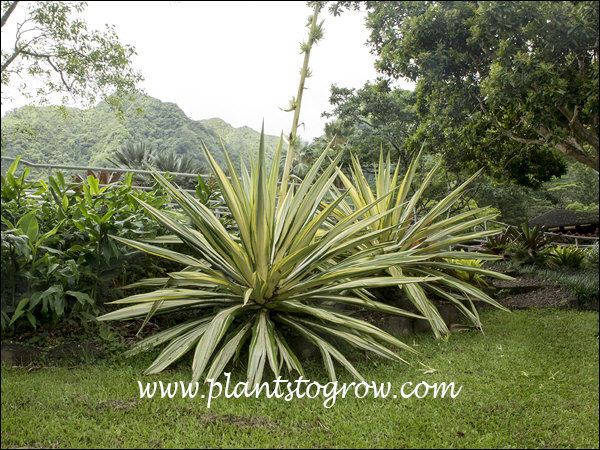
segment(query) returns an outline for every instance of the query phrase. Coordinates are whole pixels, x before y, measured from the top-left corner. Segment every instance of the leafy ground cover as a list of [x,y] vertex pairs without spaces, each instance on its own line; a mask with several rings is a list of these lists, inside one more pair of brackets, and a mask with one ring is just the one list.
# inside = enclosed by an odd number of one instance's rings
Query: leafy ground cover
[[[481,315],[486,334],[467,331],[453,334],[447,342],[425,335],[410,336],[409,340],[422,354],[410,358],[411,366],[368,357],[358,351],[348,355],[367,380],[391,383],[391,393],[398,393],[404,382],[454,382],[463,389],[456,398],[389,398],[383,399],[346,397],[327,410],[323,405],[324,398],[284,400],[261,398],[217,398],[207,410],[205,399],[140,399],[137,381],[189,381],[189,361],[183,360],[158,376],[140,375],[155,355],[151,352],[126,361],[117,355],[98,364],[75,367],[22,368],[2,367],[2,447],[118,447],[197,447],[204,448],[237,447],[311,448],[318,447],[376,447],[395,448],[418,447],[579,448],[598,447],[599,418],[598,403],[599,370],[598,312],[545,309],[507,312],[485,310]],[[327,380],[318,361],[306,366],[307,378],[326,384]],[[245,368],[241,365],[233,369],[232,382],[245,380]],[[349,374],[341,372],[340,382],[353,382]]]
[[[543,284],[548,287],[542,291],[547,294],[535,302],[532,298],[526,298],[524,304],[533,307],[543,306],[544,299],[547,307],[554,300],[559,300],[563,297],[572,298],[581,308],[598,309],[599,291],[599,274],[597,266],[586,266],[581,268],[561,267],[539,267],[535,265],[519,265],[508,262],[495,262],[490,265],[490,269],[511,273],[521,281],[528,280],[534,284]],[[510,285],[515,283],[503,283],[494,283],[502,289],[502,284]]]

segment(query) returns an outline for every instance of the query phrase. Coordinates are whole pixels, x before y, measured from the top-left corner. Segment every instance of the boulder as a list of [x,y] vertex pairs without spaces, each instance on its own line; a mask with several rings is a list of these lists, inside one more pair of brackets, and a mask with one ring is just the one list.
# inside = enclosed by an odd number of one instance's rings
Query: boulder
[[101,357],[103,353],[97,346],[92,343],[84,343],[70,342],[54,347],[48,352],[47,357],[49,361],[60,361],[60,360],[72,362],[84,362],[96,360]]
[[397,337],[402,336],[413,334],[414,330],[413,323],[413,319],[399,316],[388,316],[383,319],[378,327],[390,334]]
[[422,319],[415,319],[414,322],[414,333],[423,333],[432,332],[432,330],[431,325],[430,325],[428,320]]
[[300,362],[314,359],[320,354],[319,350],[316,345],[315,345],[307,339],[302,336],[295,335],[286,338],[291,350],[297,357]]
[[24,366],[33,362],[37,362],[41,360],[43,356],[41,351],[34,347],[28,345],[15,343],[1,342],[1,361],[10,366]]
[[459,310],[456,306],[450,303],[441,303],[436,305],[437,308],[445,323],[449,328],[452,323],[460,323],[463,316]]

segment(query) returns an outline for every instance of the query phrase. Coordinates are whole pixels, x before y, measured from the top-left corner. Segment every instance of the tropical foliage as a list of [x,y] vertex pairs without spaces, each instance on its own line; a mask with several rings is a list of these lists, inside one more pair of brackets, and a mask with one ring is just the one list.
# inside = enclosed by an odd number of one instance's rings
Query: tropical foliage
[[[320,349],[330,378],[335,379],[334,359],[360,379],[359,374],[330,339],[337,339],[387,358],[402,361],[400,357],[384,344],[407,350],[408,346],[372,325],[340,312],[339,307],[364,308],[412,317],[422,316],[371,300],[365,301],[351,291],[359,288],[410,284],[430,279],[433,275],[385,277],[378,274],[390,265],[425,260],[413,250],[381,254],[379,245],[364,249],[363,245],[381,234],[380,230],[363,233],[366,228],[393,212],[389,211],[363,217],[379,204],[374,202],[338,221],[324,234],[321,227],[344,198],[340,197],[327,205],[323,203],[336,176],[338,158],[321,170],[326,153],[316,161],[299,186],[290,185],[284,197],[279,196],[279,164],[274,162],[267,171],[263,142],[257,160],[249,172],[239,175],[225,152],[231,180],[206,149],[206,156],[239,229],[239,238],[224,229],[211,211],[185,192],[177,190],[156,173],[156,178],[187,215],[193,226],[174,221],[157,209],[140,200],[160,223],[170,229],[188,248],[188,254],[167,252],[149,243],[117,238],[121,242],[183,264],[184,270],[169,273],[167,277],[139,282],[134,287],[160,287],[150,293],[130,296],[113,303],[132,305],[102,316],[101,320],[126,319],[151,316],[156,313],[178,310],[196,310],[196,318],[143,340],[132,349],[133,353],[171,341],[146,372],[158,373],[189,350],[194,349],[193,379],[213,378],[219,375],[230,360],[240,353],[245,342],[250,339],[248,354],[248,381],[259,382],[267,363],[276,376],[283,366],[303,374],[302,365],[289,346],[289,333],[305,337]],[[330,262],[349,252],[354,255],[335,264]]]
[[[419,284],[406,284],[401,286],[403,292],[419,311],[429,321],[437,337],[447,335],[449,331],[431,298],[441,299],[450,302],[476,326],[481,327],[477,310],[473,302],[481,301],[502,308],[497,302],[462,277],[456,273],[468,272],[472,278],[484,276],[501,277],[504,276],[484,269],[479,264],[467,265],[451,260],[456,259],[487,260],[497,258],[475,252],[468,253],[451,250],[456,245],[495,234],[498,230],[474,231],[475,227],[496,216],[485,214],[485,208],[448,216],[447,212],[458,200],[475,175],[427,210],[416,214],[416,206],[439,168],[440,162],[428,173],[414,192],[410,195],[420,155],[414,158],[402,181],[399,177],[399,162],[393,172],[389,155],[385,161],[381,152],[378,168],[375,172],[375,191],[371,189],[357,158],[353,157],[352,180],[338,171],[352,205],[342,199],[335,213],[340,221],[354,209],[361,209],[374,202],[378,202],[367,214],[377,219],[369,230],[377,230],[381,234],[364,244],[362,248],[382,248],[383,252],[409,251],[423,260],[389,266],[386,270],[391,276],[433,277]],[[384,214],[388,210],[392,214]]]
[[518,227],[514,227],[513,238],[510,246],[507,248],[507,252],[514,261],[520,264],[537,264],[543,266],[549,254],[549,244],[556,240],[556,236],[550,235],[545,233],[545,228],[537,225],[532,228],[525,222]]
[[[471,284],[479,286],[489,286],[481,274],[473,271],[464,270],[460,269],[454,269],[450,272],[456,277]],[[457,258],[455,259],[446,259],[446,261],[452,264],[459,266],[465,266],[479,268],[483,268],[483,261],[479,259],[461,259]]]
[[510,225],[509,227],[495,235],[487,237],[485,242],[481,246],[482,250],[488,253],[504,256],[508,248],[517,234],[516,229]]
[[53,325],[64,319],[94,320],[104,301],[120,295],[119,286],[134,281],[150,273],[161,273],[161,268],[153,265],[151,258],[109,239],[109,233],[126,237],[149,238],[164,233],[158,223],[152,219],[134,198],[142,198],[157,207],[166,208],[167,197],[162,194],[157,186],[150,193],[132,189],[131,174],[125,177],[119,186],[113,183],[101,187],[101,181],[114,181],[114,177],[106,172],[69,182],[60,172],[48,178],[48,182],[28,182],[29,168],[24,169],[20,176],[16,176],[18,158],[2,177],[2,331],[15,330],[42,325]]
[[[111,101],[116,102],[115,94],[120,97],[125,93],[138,92],[137,84],[144,78],[132,68],[131,59],[136,53],[135,48],[121,43],[113,28],[108,26],[105,31],[91,30],[81,16],[87,5],[83,2],[37,1],[28,2],[1,1],[3,42],[8,44],[2,48],[1,83],[3,88],[13,85],[25,98],[33,98],[40,103],[46,102],[51,94],[60,94],[62,101],[66,103],[73,98],[80,100],[87,106],[95,104],[99,98],[111,97]],[[38,83],[28,83],[34,77]]]
[[128,142],[107,159],[107,161],[117,167],[124,167],[137,170],[144,170],[147,164],[151,164],[155,157],[155,149],[147,146],[145,142],[134,143]]
[[593,247],[587,250],[587,253],[586,260],[589,265],[596,268],[597,270],[599,263],[599,247],[598,242],[596,242]]
[[417,83],[417,111],[420,123],[416,147],[425,139],[431,148],[447,147],[466,162],[475,161],[492,172],[506,173],[520,184],[534,186],[564,172],[565,167],[558,153],[598,171],[598,3],[590,1],[578,2],[415,2],[342,2],[331,5],[335,14],[347,7],[358,8],[364,4],[368,12],[367,26],[371,32],[369,44],[378,58],[376,65],[379,71],[394,79],[405,77]]
[[345,144],[345,148],[355,154],[361,162],[376,161],[380,150],[391,153],[400,163],[404,171],[417,152],[404,144],[415,131],[417,123],[414,92],[391,87],[389,81],[379,80],[373,83],[367,82],[363,88],[357,90],[335,86],[331,87],[330,103],[334,110],[322,114],[327,117],[334,117],[338,120],[329,124],[330,129],[334,123],[338,125],[332,130],[325,129],[326,135],[329,130],[329,140],[335,136],[339,143]]
[[549,263],[558,266],[565,266],[577,268],[582,266],[586,258],[586,250],[572,246],[557,246],[550,251],[549,258]]

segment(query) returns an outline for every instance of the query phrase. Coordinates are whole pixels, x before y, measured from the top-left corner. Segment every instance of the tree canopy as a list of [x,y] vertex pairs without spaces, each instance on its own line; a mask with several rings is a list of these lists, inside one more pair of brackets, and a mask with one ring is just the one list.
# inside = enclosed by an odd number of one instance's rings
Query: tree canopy
[[376,55],[378,71],[392,78],[404,77],[417,82],[417,110],[420,120],[420,128],[413,138],[415,145],[424,140],[431,146],[447,148],[457,164],[486,165],[489,172],[505,172],[520,184],[534,186],[564,173],[567,167],[556,152],[598,170],[598,2],[472,2],[401,1],[397,2],[336,2],[330,8],[335,15],[347,8],[366,7],[368,13],[367,26],[371,31],[369,44]]
[[[2,12],[1,25],[2,29],[1,78],[3,102],[6,97],[5,87],[14,87],[22,95],[40,104],[46,103],[52,94],[60,94],[63,104],[74,99],[89,107],[102,98],[116,99],[128,92],[138,92],[136,86],[144,78],[131,66],[131,59],[135,52],[134,47],[121,43],[113,28],[107,25],[105,32],[90,30],[85,22],[77,16],[88,6],[86,2],[39,1],[35,2],[1,1]],[[9,37],[8,32],[14,32],[13,39]]]
[[378,80],[374,82],[368,82],[359,90],[332,86],[330,100],[334,111],[322,113],[327,117],[336,117],[337,120],[326,125],[325,134],[329,137],[328,141],[335,137],[338,141],[342,140],[359,158],[368,161],[378,160],[380,149],[390,153],[395,161],[400,161],[404,168],[408,167],[413,155],[413,151],[404,144],[414,131],[417,120],[414,106],[415,100],[414,92],[397,88],[392,88],[386,80]]

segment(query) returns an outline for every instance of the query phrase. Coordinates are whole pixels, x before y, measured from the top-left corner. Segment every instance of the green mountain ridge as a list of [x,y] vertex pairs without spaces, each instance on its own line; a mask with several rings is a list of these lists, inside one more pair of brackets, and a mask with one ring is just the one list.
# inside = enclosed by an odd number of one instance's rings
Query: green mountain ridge
[[[260,133],[246,126],[236,128],[219,118],[192,121],[176,104],[161,101],[150,96],[137,96],[124,104],[122,117],[117,116],[114,109],[104,101],[87,110],[51,106],[39,107],[25,106],[9,112],[2,120],[2,155],[14,157],[21,155],[24,159],[35,163],[107,166],[106,158],[128,143],[145,142],[147,146],[159,150],[171,150],[180,155],[188,155],[197,161],[206,163],[201,144],[205,144],[213,156],[222,165],[225,161],[220,138],[234,164],[238,169],[243,161],[248,162],[250,157],[258,154]],[[265,148],[267,156],[272,157],[279,142],[279,137],[265,135]]]

